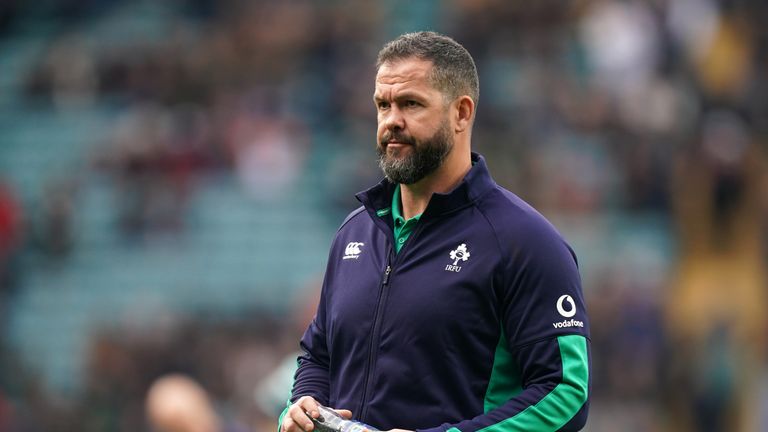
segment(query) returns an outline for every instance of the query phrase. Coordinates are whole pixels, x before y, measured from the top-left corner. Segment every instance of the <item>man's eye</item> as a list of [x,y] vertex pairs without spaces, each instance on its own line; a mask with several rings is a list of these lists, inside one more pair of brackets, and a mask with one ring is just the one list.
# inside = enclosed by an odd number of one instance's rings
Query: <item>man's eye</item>
[[389,108],[389,103],[387,102],[378,102],[377,107],[380,110]]
[[412,107],[419,106],[419,104],[417,101],[413,100],[407,100],[405,104],[408,107]]

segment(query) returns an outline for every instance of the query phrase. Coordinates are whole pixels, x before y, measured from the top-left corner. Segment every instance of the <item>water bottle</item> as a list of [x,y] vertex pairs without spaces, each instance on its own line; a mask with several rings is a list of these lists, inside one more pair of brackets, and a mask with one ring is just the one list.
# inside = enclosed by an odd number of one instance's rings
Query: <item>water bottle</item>
[[368,431],[373,432],[378,432],[378,429],[363,423],[346,419],[334,411],[318,404],[318,411],[320,415],[318,418],[312,418],[307,412],[307,414],[315,425],[315,432],[364,432]]

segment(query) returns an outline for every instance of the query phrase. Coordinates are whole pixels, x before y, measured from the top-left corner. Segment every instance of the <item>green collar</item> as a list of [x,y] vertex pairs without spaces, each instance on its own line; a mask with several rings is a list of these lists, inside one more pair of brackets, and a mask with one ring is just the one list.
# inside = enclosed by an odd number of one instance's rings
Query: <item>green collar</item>
[[394,241],[396,252],[399,252],[414,229],[422,214],[419,214],[407,220],[402,215],[400,208],[400,185],[398,184],[395,188],[392,201],[391,209],[394,225]]

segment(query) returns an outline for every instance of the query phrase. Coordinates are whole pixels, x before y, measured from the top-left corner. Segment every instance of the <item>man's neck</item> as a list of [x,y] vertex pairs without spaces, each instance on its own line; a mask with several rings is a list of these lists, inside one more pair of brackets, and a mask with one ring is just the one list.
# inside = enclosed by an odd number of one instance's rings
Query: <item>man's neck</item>
[[403,216],[406,220],[411,218],[424,212],[433,193],[446,193],[451,191],[460,183],[471,168],[471,157],[449,157],[441,167],[435,172],[416,183],[408,185],[402,183],[400,188],[401,206]]

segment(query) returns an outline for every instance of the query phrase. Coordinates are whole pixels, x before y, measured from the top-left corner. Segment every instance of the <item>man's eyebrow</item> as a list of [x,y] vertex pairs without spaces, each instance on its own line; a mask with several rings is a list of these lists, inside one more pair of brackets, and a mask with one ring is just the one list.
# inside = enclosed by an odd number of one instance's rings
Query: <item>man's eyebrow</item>
[[425,98],[425,97],[422,93],[410,91],[406,91],[406,92],[399,93],[395,98],[396,100],[413,99],[418,99],[420,100]]
[[[398,94],[392,99],[396,100],[415,99],[422,100],[426,98],[422,93],[410,91],[406,91]],[[389,99],[380,95],[375,93],[373,97],[374,102],[388,101]]]

